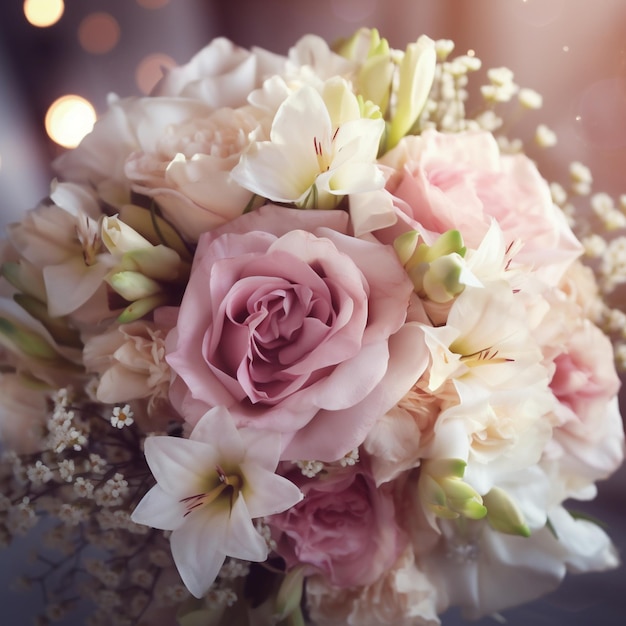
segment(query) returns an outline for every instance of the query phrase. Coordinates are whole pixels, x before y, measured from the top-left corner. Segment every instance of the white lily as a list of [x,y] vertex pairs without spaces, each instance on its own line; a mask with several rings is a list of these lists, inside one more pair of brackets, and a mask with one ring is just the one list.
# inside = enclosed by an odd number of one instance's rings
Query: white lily
[[275,202],[293,203],[302,208],[332,209],[336,207],[345,195],[382,190],[384,186],[384,175],[375,163],[385,123],[382,119],[362,118],[359,99],[350,89],[347,82],[339,77],[325,82],[320,91],[306,84],[286,97],[274,117],[269,141],[258,142],[251,145],[232,172],[233,179],[240,185],[258,195]]
[[144,497],[132,514],[132,521],[171,531],[171,547],[174,560],[184,583],[193,595],[200,598],[206,593],[218,574],[226,556],[256,562],[264,561],[268,555],[266,540],[255,528],[252,520],[284,511],[299,502],[303,496],[295,485],[275,473],[280,453],[280,441],[276,433],[247,429],[237,430],[228,410],[217,406],[205,414],[197,424],[188,439],[163,436],[149,437],[145,443],[145,456],[157,483]]

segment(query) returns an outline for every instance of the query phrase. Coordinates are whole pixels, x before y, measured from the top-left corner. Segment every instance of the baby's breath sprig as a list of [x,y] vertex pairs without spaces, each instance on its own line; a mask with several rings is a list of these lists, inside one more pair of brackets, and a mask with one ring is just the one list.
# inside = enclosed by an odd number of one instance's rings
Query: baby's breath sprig
[[110,407],[100,405],[70,389],[60,389],[50,394],[49,412],[42,441],[42,450],[29,454],[5,453],[0,468],[0,538],[7,546],[15,536],[29,531],[37,525],[45,529],[43,540],[44,549],[36,555],[30,573],[23,577],[27,588],[38,588],[44,602],[44,612],[37,618],[42,624],[62,619],[79,605],[78,589],[96,605],[97,609],[91,619],[93,623],[120,624],[139,624],[160,598],[170,597],[170,604],[180,602],[180,593],[163,582],[175,570],[167,541],[163,533],[132,522],[129,513],[154,482],[142,452],[144,436],[133,423],[133,408],[129,405]]

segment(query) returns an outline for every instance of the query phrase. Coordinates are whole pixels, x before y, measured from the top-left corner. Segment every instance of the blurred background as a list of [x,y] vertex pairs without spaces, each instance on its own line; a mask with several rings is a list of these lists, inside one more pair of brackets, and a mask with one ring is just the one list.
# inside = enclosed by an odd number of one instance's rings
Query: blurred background
[[[458,54],[473,50],[485,67],[505,66],[514,71],[516,83],[542,93],[544,105],[540,112],[528,115],[512,131],[512,136],[532,136],[536,124],[545,124],[559,135],[556,147],[533,155],[548,180],[563,180],[570,161],[580,161],[592,169],[595,190],[606,191],[617,198],[626,191],[626,0],[350,0],[64,0],[3,0],[0,7],[0,228],[47,195],[51,176],[49,161],[74,144],[107,109],[108,95],[137,96],[148,94],[160,76],[161,67],[184,63],[215,36],[225,35],[244,47],[259,46],[284,55],[300,35],[313,32],[331,41],[362,26],[376,27],[395,47],[401,48],[424,32],[433,38],[453,38]],[[622,567],[617,572],[571,577],[555,595],[506,615],[509,624],[618,626],[626,615],[626,570]],[[624,469],[600,487],[599,497],[589,510],[608,523],[608,529],[622,554],[626,555],[626,473]],[[18,571],[28,544],[0,553],[0,599],[3,607],[11,577]],[[1,622],[9,626],[30,624],[27,598],[15,610],[3,608]],[[444,626],[459,623],[455,613],[444,617]]]

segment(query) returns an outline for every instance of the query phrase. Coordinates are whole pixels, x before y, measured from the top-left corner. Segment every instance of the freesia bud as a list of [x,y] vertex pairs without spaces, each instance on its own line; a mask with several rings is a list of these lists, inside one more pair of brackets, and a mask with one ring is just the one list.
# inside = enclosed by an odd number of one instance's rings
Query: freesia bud
[[440,303],[444,303],[448,302],[462,292],[468,282],[476,282],[472,274],[468,271],[462,258],[457,253],[452,253],[439,258],[430,263],[427,270],[422,277],[422,288],[428,298],[434,302]]
[[183,265],[177,252],[163,245],[159,245],[146,248],[136,249],[126,253],[122,258],[119,267],[120,271],[135,271],[143,274],[152,279],[166,281],[174,281],[182,275]]
[[426,36],[421,36],[416,42],[408,45],[399,69],[399,83],[397,95],[397,107],[389,127],[389,132],[387,140],[387,150],[391,149],[407,134],[418,118],[427,100],[434,79],[436,63],[436,54],[434,41]]
[[484,503],[487,508],[487,519],[492,527],[496,530],[506,534],[517,535],[526,537],[530,536],[530,530],[525,522],[522,514],[516,504],[504,490],[494,486],[484,497]]
[[421,501],[428,511],[438,517],[446,519],[455,519],[461,516],[470,519],[481,519],[487,514],[487,510],[480,495],[477,491],[462,479],[466,465],[464,461],[457,459],[445,459],[434,461],[423,462],[418,488]]
[[82,347],[82,343],[80,337],[80,333],[75,329],[70,327],[65,317],[53,317],[49,315],[48,306],[42,301],[27,294],[19,293],[13,296],[14,301],[18,304],[35,319],[42,323],[57,344],[78,348]]
[[404,233],[396,238],[393,243],[394,250],[403,266],[408,269],[409,265],[413,265],[416,263],[411,263],[412,258],[417,248],[419,241],[419,235],[418,231],[413,230]]
[[119,218],[126,224],[139,233],[154,245],[162,244],[174,250],[184,259],[190,261],[192,257],[190,251],[180,236],[172,226],[165,220],[151,211],[142,207],[135,205],[124,205],[119,212]]
[[140,319],[158,307],[163,306],[168,303],[168,298],[167,294],[161,292],[151,296],[134,301],[119,315],[117,319],[120,324],[126,324]]
[[373,29],[371,33],[370,46],[367,57],[359,73],[359,91],[363,98],[376,104],[380,109],[383,115],[387,110],[389,103],[391,88],[390,88],[394,72],[394,65],[392,61],[389,45],[386,39],[380,37],[377,30]]
[[154,280],[138,272],[130,271],[120,271],[114,273],[107,278],[108,284],[121,296],[126,300],[131,302],[152,296],[162,291],[161,285]]
[[447,303],[462,292],[466,285],[483,286],[467,267],[463,258],[466,252],[460,232],[456,230],[450,230],[438,237],[436,241],[430,246],[424,243],[419,243],[419,233],[415,231],[409,231],[397,237],[394,242],[394,248],[399,259],[405,268],[414,285],[415,292],[437,303]]
[[111,254],[117,257],[134,250],[151,247],[151,243],[132,228],[116,217],[103,216],[101,226],[101,240]]
[[286,617],[299,610],[303,592],[304,574],[304,567],[296,567],[289,572],[285,577],[279,589],[276,599],[276,615],[279,620],[285,619]]
[[0,318],[0,344],[21,356],[28,357],[48,366],[52,365],[65,369],[78,370],[81,368],[68,360],[57,352],[49,342],[36,332],[21,325],[16,324],[6,318]]
[[44,280],[39,270],[23,259],[18,262],[6,262],[1,265],[1,275],[14,287],[20,291],[42,301],[46,301],[46,292]]

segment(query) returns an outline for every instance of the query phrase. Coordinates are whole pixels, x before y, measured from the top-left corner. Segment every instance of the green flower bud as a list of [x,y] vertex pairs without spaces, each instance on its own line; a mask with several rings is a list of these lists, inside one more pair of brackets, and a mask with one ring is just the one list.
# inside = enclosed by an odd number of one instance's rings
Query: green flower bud
[[465,462],[459,459],[442,459],[433,461],[427,461],[422,465],[420,478],[418,487],[420,498],[424,506],[435,515],[444,519],[455,519],[462,516],[471,519],[481,519],[487,514],[487,510],[480,495],[472,486],[462,480],[466,466]]
[[387,145],[388,150],[396,146],[402,137],[408,133],[416,121],[426,103],[434,79],[436,62],[436,55],[434,41],[423,35],[414,43],[408,45],[399,69],[399,84],[397,94],[397,108],[389,126]]
[[138,272],[130,271],[119,271],[110,275],[107,279],[108,284],[121,296],[126,300],[131,302],[152,296],[162,291],[161,285],[154,280]]
[[122,270],[138,272],[152,279],[166,281],[174,281],[184,275],[184,265],[181,261],[177,252],[163,245],[159,245],[148,248],[137,249],[126,253],[122,257],[119,269]]
[[1,275],[13,286],[20,291],[44,302],[46,301],[46,293],[45,284],[41,272],[23,260],[18,262],[6,262],[1,265]]
[[153,310],[168,303],[168,296],[164,293],[159,293],[152,296],[137,300],[124,309],[117,319],[119,323],[123,324],[132,322],[142,318]]
[[18,294],[14,295],[13,299],[18,304],[35,319],[42,323],[42,324],[50,334],[56,343],[69,347],[82,348],[82,342],[78,331],[70,327],[65,317],[51,317],[48,312],[48,308],[46,304],[38,299],[26,294]]
[[304,567],[296,567],[289,572],[285,577],[278,591],[275,608],[277,619],[281,620],[299,610],[303,592],[304,574]]
[[530,530],[525,522],[522,514],[516,504],[504,490],[494,486],[484,497],[484,502],[487,508],[487,518],[490,524],[495,530],[506,534],[517,535],[526,537],[530,536]]
[[36,332],[21,325],[16,324],[6,318],[0,318],[0,344],[20,356],[30,358],[46,366],[53,366],[57,368],[74,371],[80,371],[81,368],[67,359],[57,352],[55,348],[44,338]]

